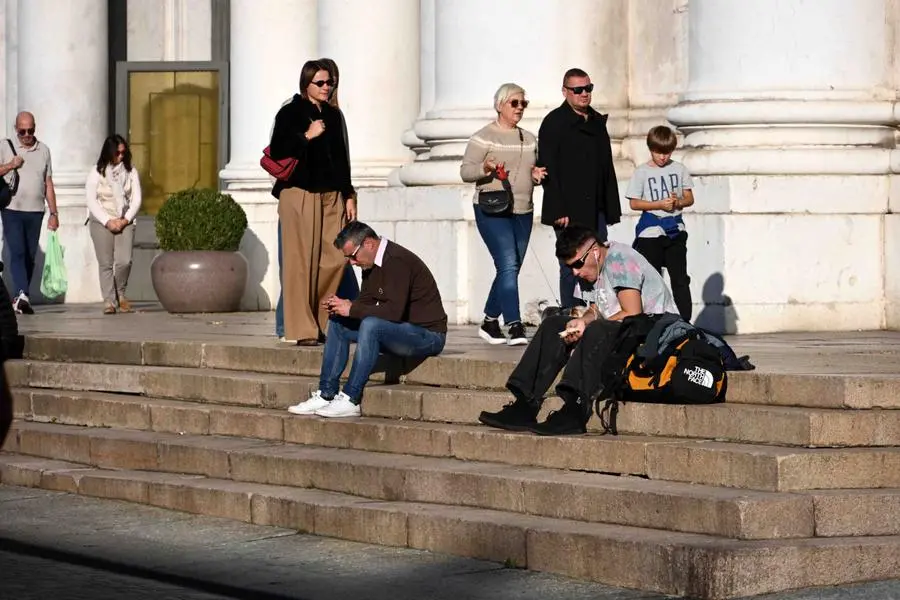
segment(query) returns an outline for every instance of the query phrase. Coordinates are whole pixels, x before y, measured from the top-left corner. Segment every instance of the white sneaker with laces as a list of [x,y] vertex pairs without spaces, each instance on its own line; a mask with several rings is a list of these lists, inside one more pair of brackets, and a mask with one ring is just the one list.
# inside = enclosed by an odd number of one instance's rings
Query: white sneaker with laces
[[313,415],[317,411],[326,407],[332,402],[322,396],[320,390],[316,390],[310,397],[308,400],[299,403],[295,405],[289,406],[287,410],[291,413],[297,415]]
[[340,391],[329,405],[315,412],[317,416],[333,418],[340,417],[359,417],[361,414],[360,406],[352,402],[349,396]]

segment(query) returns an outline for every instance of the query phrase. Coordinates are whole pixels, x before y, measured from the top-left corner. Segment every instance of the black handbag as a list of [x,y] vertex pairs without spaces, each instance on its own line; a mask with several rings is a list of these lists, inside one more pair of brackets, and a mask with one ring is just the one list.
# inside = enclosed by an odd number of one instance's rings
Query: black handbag
[[[504,189],[495,191],[478,191],[478,205],[486,216],[508,216],[512,214],[513,200],[512,187],[508,178],[500,181]],[[521,129],[517,128],[520,141],[520,166],[523,150],[524,137]]]
[[484,214],[491,216],[506,216],[511,214],[512,204],[513,203],[511,190],[509,186],[508,182],[504,181],[504,189],[499,191],[483,191],[478,193],[478,204]]

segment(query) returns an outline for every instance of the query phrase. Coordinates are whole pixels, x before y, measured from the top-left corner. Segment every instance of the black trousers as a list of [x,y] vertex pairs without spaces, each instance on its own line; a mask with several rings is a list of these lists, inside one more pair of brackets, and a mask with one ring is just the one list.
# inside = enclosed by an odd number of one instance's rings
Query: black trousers
[[650,264],[661,274],[664,266],[668,272],[675,303],[683,320],[690,321],[692,314],[692,300],[689,286],[690,282],[686,266],[686,242],[688,238],[687,232],[682,231],[674,238],[663,236],[652,238],[636,238],[633,244],[633,248],[645,257]]
[[525,401],[537,408],[543,403],[544,397],[560,371],[564,369],[560,383],[556,387],[557,394],[567,403],[573,402],[581,405],[588,417],[591,397],[600,389],[600,365],[610,352],[621,326],[620,322],[599,320],[591,323],[587,326],[581,340],[572,349],[557,335],[564,330],[571,317],[559,315],[547,318],[541,324],[507,382],[507,387],[517,399]]

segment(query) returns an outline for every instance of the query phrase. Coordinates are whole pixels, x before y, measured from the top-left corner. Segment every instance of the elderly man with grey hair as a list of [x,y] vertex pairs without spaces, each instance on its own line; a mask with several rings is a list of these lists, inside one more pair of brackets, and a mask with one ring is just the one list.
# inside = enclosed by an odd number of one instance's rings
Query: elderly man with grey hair
[[[334,245],[352,265],[360,267],[363,271],[360,295],[353,301],[332,296],[321,302],[330,315],[318,389],[306,400],[288,408],[289,412],[299,415],[316,415],[324,417],[359,417],[363,390],[380,354],[408,357],[425,357],[437,355],[443,350],[446,341],[447,319],[437,285],[431,272],[419,257],[406,248],[377,235],[371,227],[357,220],[347,225],[337,236]],[[342,391],[338,389],[341,376],[348,362],[350,342],[357,344],[349,376]]]
[[36,127],[34,114],[23,110],[16,116],[15,125],[16,141],[4,140],[0,145],[0,175],[5,178],[12,192],[10,203],[0,213],[9,258],[11,278],[13,285],[13,308],[18,313],[33,314],[31,302],[28,296],[33,277],[40,235],[45,213],[45,208],[49,208],[48,229],[55,232],[59,224],[55,190],[52,177],[52,162],[49,148],[36,137]]

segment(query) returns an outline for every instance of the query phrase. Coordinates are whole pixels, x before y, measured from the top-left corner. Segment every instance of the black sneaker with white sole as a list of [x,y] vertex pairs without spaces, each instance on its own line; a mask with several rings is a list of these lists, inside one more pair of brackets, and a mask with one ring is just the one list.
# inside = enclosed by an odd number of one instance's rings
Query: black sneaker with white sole
[[485,319],[479,328],[478,335],[487,342],[492,345],[504,344],[508,341],[506,337],[502,332],[498,320],[491,320]]
[[509,327],[509,333],[507,342],[509,346],[526,345],[528,342],[524,325],[520,322],[514,322]]
[[27,295],[21,292],[20,293],[13,302],[14,310],[20,314],[33,315],[34,311],[30,303],[30,301]]

